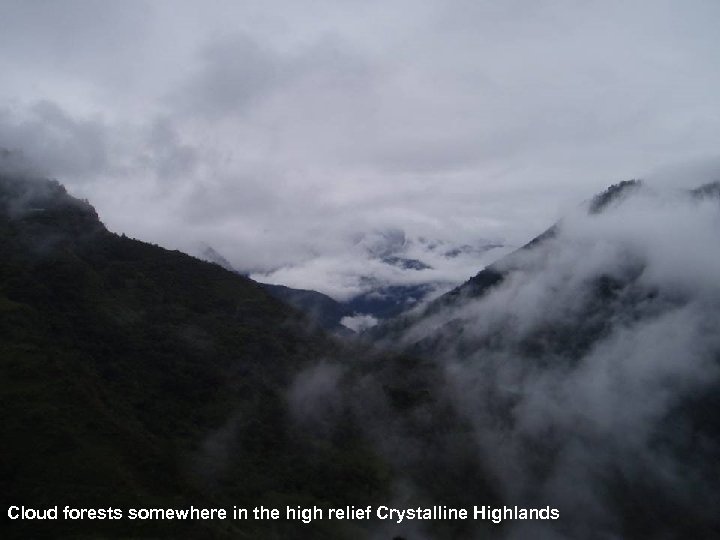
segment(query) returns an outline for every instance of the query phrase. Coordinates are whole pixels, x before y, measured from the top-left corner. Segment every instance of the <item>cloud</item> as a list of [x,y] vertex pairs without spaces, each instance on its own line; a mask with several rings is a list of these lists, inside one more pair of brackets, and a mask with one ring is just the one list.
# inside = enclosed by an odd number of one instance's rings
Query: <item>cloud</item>
[[340,391],[340,385],[343,374],[343,370],[338,364],[329,362],[319,362],[300,372],[294,380],[287,394],[287,398],[290,411],[296,422],[307,429],[314,429],[326,433],[334,427],[340,416],[344,406]]
[[[692,162],[717,155],[720,99],[712,90],[720,81],[714,20],[718,8],[709,2],[567,4],[539,5],[523,0],[497,5],[492,2],[315,2],[302,8],[288,1],[271,3],[215,1],[209,7],[196,2],[122,2],[105,10],[80,0],[62,4],[10,2],[3,8],[8,30],[1,36],[4,85],[0,92],[0,135],[5,146],[22,151],[37,167],[67,184],[74,194],[91,199],[111,229],[189,252],[201,240],[214,246],[238,267],[291,275],[295,286],[316,286],[305,261],[320,256],[327,276],[347,274],[355,235],[375,230],[402,229],[407,235],[470,245],[487,238],[518,246],[579,200],[617,180],[642,176],[676,162]],[[347,296],[371,261],[356,261],[362,269],[352,278],[335,279],[332,288]],[[455,281],[477,272],[478,259],[468,259],[465,271],[452,270]],[[671,175],[676,185],[686,182],[681,175]]]
[[341,241],[316,252],[310,253],[302,260],[265,272],[256,272],[250,276],[259,281],[317,290],[342,300],[386,286],[431,284],[440,292],[444,292],[454,285],[467,279],[471,270],[482,267],[508,251],[509,247],[484,239],[476,238],[474,246],[438,239],[406,236],[403,232],[393,228],[379,231],[371,229],[372,225],[367,224],[368,234],[357,233],[349,229],[345,238],[340,237]]
[[341,319],[340,324],[358,333],[359,333],[378,324],[378,320],[374,317],[370,315],[364,315],[360,315],[346,316]]
[[47,101],[40,101],[22,114],[12,110],[0,110],[0,147],[17,154],[26,164],[27,168],[35,170],[38,174],[71,176],[80,181],[104,171],[108,164],[108,154],[106,128],[100,120],[94,119],[79,120],[70,116],[55,103]]
[[[559,537],[576,537],[591,529],[605,535],[622,535],[630,523],[647,538],[662,537],[670,526],[657,512],[684,514],[683,522],[672,525],[680,531],[712,526],[716,518],[704,510],[703,501],[715,489],[710,478],[718,443],[717,434],[703,419],[710,411],[705,400],[716,391],[720,380],[720,339],[712,329],[718,324],[720,252],[716,249],[720,207],[716,195],[698,199],[686,192],[641,188],[593,215],[580,208],[561,222],[552,237],[495,265],[508,274],[503,282],[479,299],[466,299],[418,323],[405,337],[412,342],[424,338],[431,355],[445,368],[457,406],[475,426],[478,448],[503,490],[506,504],[558,505],[564,518]],[[634,514],[625,513],[628,505],[636,509]]]
[[230,38],[208,44],[202,51],[200,67],[181,91],[179,99],[185,101],[183,105],[188,114],[208,116],[214,120],[229,114],[237,114],[254,105],[262,98],[268,98],[270,93],[284,83],[282,59],[247,36],[237,35]]

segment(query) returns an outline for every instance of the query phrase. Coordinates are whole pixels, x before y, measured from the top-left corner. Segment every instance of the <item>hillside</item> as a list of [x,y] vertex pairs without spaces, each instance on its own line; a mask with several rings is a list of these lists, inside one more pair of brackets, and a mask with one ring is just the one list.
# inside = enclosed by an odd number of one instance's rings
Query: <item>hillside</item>
[[[299,313],[276,300],[251,280],[192,257],[108,232],[89,203],[72,198],[55,181],[0,178],[0,394],[2,398],[0,464],[3,503],[42,507],[60,503],[81,506],[108,505],[271,504],[289,501],[296,504],[350,501],[357,505],[385,490],[385,469],[349,424],[331,440],[300,432],[287,415],[285,389],[301,369],[338,351],[338,345],[314,330]],[[220,528],[210,523],[200,532],[165,524],[161,534],[208,537],[252,533],[246,525]],[[108,522],[95,524],[94,533],[120,534]],[[316,538],[323,531],[307,528],[306,533]],[[55,538],[61,531],[47,528],[44,533]],[[276,524],[277,534],[288,525]]]
[[[538,247],[542,247],[556,236],[559,224],[555,224],[516,250],[487,266],[465,282],[442,295],[419,310],[398,316],[375,328],[369,334],[372,339],[380,342],[396,339],[415,325],[439,313],[454,309],[469,301],[481,298],[495,287],[500,286],[525,255]],[[639,180],[629,180],[610,186],[607,190],[597,195],[589,202],[587,209],[588,214],[597,214],[613,202],[640,188],[642,184]],[[424,345],[428,344],[430,340],[425,340]],[[430,336],[418,336],[422,339]],[[705,188],[698,188],[697,192]]]
[[[474,425],[479,452],[497,480],[506,504],[555,505],[566,518],[549,532],[551,538],[716,538],[720,532],[720,520],[713,510],[720,501],[720,426],[716,415],[720,397],[720,251],[717,244],[720,207],[717,182],[689,191],[663,192],[633,181],[613,186],[515,252],[484,269],[465,284],[431,304],[425,311],[405,317],[375,332],[394,349],[429,358],[443,365],[456,408]],[[530,532],[518,524],[520,537]]]
[[[292,288],[277,284],[257,282],[270,294],[300,311],[312,322],[328,332],[342,336],[353,336],[353,331],[341,322],[346,317],[351,318],[355,316],[368,317],[374,322],[389,319],[395,317],[411,308],[434,290],[436,283],[427,283],[419,285],[385,285],[377,284],[370,291],[358,294],[346,300],[339,301],[327,295],[314,290]],[[215,263],[226,269],[245,275],[248,275],[238,271],[223,256],[210,246],[205,244],[199,252],[199,257],[204,260]],[[420,261],[404,259],[397,257],[384,257],[388,264],[398,264],[405,268],[423,269],[423,265]],[[372,282],[371,278],[366,278],[367,282]]]
[[[220,266],[107,231],[89,203],[72,198],[58,182],[0,176],[0,376],[1,420],[0,475],[4,505],[144,508],[223,507],[333,507],[377,505],[393,501],[410,506],[436,503],[464,505],[471,500],[496,501],[496,493],[474,451],[467,422],[460,420],[442,390],[442,373],[433,362],[407,356],[390,356],[356,344],[344,344],[324,334],[313,321],[269,294],[262,285]],[[128,538],[389,538],[419,531],[415,524],[341,521],[319,521],[308,524],[285,521],[111,522],[86,520],[82,522],[11,522],[9,538]],[[478,529],[475,523],[424,523],[422,534],[441,537]],[[426,473],[442,468],[442,479]]]

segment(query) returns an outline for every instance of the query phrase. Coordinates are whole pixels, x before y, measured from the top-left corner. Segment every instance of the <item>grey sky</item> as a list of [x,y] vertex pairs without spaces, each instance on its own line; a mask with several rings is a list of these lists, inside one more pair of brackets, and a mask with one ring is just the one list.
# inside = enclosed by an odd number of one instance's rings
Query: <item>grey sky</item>
[[[475,273],[488,254],[444,260],[419,251],[418,237],[474,245],[488,239],[520,244],[552,223],[559,214],[613,182],[633,177],[648,177],[678,164],[709,172],[720,148],[720,3],[713,0],[601,1],[304,1],[38,1],[2,0],[0,6],[0,147],[21,150],[34,167],[66,183],[73,193],[91,199],[109,228],[167,246],[191,250],[204,240],[240,268],[272,273],[266,278],[296,286],[312,286],[342,296],[361,289],[359,274],[379,274],[390,283],[430,279],[460,281]],[[363,239],[394,228],[406,231],[410,254],[429,257],[435,266],[425,274],[389,270],[368,259]],[[681,185],[698,181],[679,167],[675,175],[658,174],[659,181]]]

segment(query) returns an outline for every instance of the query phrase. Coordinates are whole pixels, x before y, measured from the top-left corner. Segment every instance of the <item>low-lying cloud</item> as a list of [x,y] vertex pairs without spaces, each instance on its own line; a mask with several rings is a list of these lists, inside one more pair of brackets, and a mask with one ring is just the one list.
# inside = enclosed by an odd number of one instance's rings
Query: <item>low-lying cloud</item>
[[715,195],[697,199],[686,192],[639,189],[623,195],[596,215],[581,209],[559,222],[555,235],[494,265],[507,274],[503,282],[478,299],[469,299],[420,322],[406,334],[411,341],[440,335],[429,351],[446,370],[458,408],[475,427],[478,449],[501,487],[507,504],[560,506],[563,519],[549,538],[640,536],[648,539],[712,529],[718,521],[704,505],[708,497],[718,497],[713,470],[720,435],[703,419],[713,414],[708,396],[716,392],[720,381],[720,340],[715,329],[720,325],[720,252],[717,248],[717,233],[720,227],[720,201]]

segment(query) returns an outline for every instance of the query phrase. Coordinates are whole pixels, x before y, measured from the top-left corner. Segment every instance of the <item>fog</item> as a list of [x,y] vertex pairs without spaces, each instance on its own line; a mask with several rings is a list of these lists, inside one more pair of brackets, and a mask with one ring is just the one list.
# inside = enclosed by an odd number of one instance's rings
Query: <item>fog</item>
[[[595,213],[587,202],[557,223],[554,234],[493,264],[505,279],[479,297],[461,297],[419,316],[400,338],[403,348],[427,359],[406,371],[386,361],[360,365],[358,377],[347,371],[343,383],[325,365],[300,377],[293,391],[293,406],[300,406],[297,393],[302,387],[303,405],[312,415],[320,404],[343,402],[365,426],[367,433],[398,471],[396,494],[400,502],[430,497],[433,504],[447,504],[452,492],[467,504],[500,504],[561,509],[559,522],[510,522],[481,534],[502,538],[663,538],[693,535],[706,538],[718,525],[713,503],[719,496],[716,463],[720,435],[713,417],[720,380],[720,252],[716,246],[720,224],[720,200],[716,195],[696,196],[690,192],[629,185]],[[399,413],[386,390],[398,386],[420,392],[430,388],[435,399]],[[434,467],[454,487],[440,495],[413,474],[417,467]],[[474,495],[452,471],[462,459],[476,474]],[[465,420],[473,427],[469,435],[460,427]],[[352,366],[352,358],[339,363]]]
[[479,299],[466,299],[410,329],[407,340],[453,329],[431,352],[445,366],[459,410],[475,425],[478,449],[492,470],[508,504],[558,505],[563,513],[562,525],[552,535],[559,538],[624,537],[633,523],[652,537],[663,537],[664,519],[649,516],[669,510],[683,527],[685,521],[718,525],[705,501],[716,500],[718,486],[712,458],[718,448],[718,433],[702,419],[711,412],[703,397],[717,391],[720,374],[720,281],[720,252],[716,243],[720,226],[720,200],[714,196],[697,198],[684,191],[659,191],[644,187],[625,191],[597,214],[582,208],[559,222],[555,235],[498,263],[495,267],[506,273],[506,279]]

